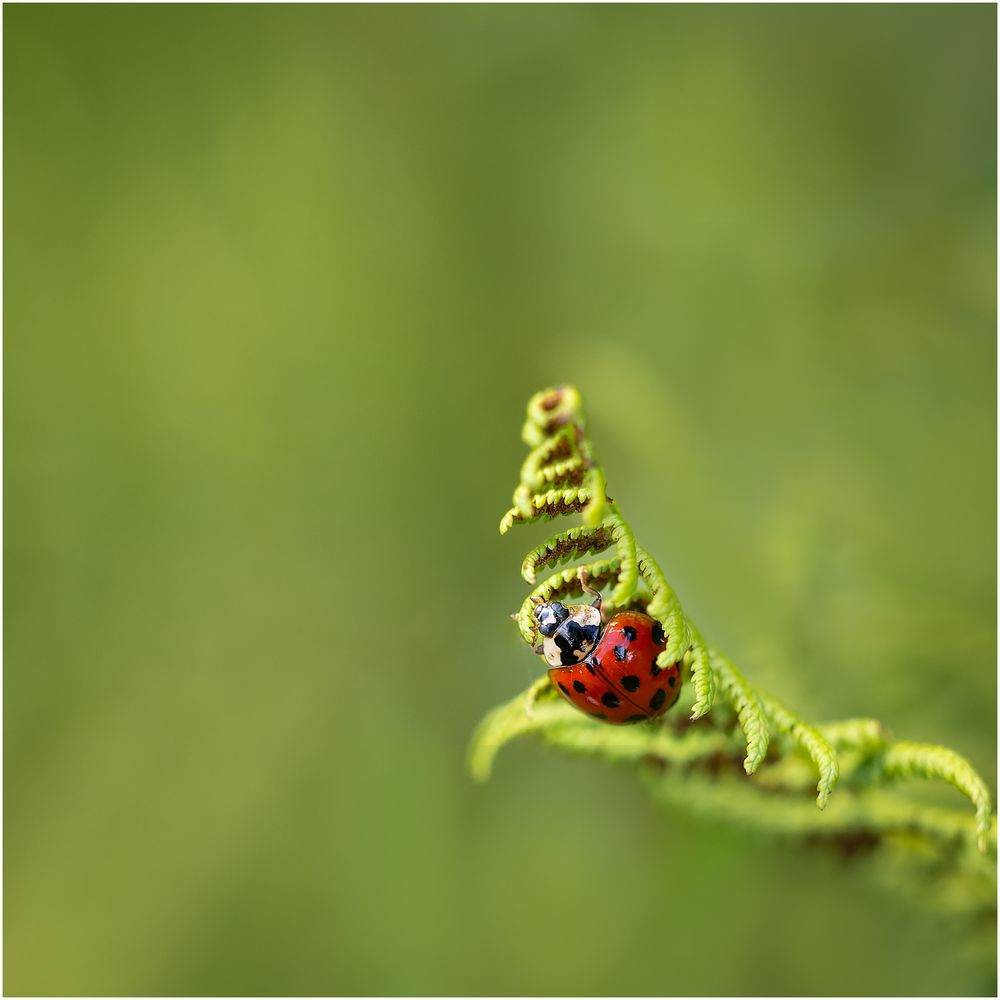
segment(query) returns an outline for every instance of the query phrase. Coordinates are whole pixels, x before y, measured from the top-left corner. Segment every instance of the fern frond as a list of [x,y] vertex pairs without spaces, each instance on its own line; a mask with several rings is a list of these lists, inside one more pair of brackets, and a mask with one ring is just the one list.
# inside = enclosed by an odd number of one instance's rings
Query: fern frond
[[859,718],[824,724],[819,727],[820,732],[831,745],[838,750],[874,751],[883,747],[889,738],[888,730],[878,720],[867,718]]
[[949,783],[964,794],[975,805],[976,817],[977,841],[981,851],[985,851],[991,822],[992,810],[989,792],[984,782],[966,759],[954,751],[944,747],[911,742],[899,742],[889,746],[878,762],[881,776],[888,780],[912,777],[939,778]]
[[568,704],[560,700],[552,704],[551,722],[540,733],[546,742],[571,752],[598,757],[612,762],[632,764],[644,767],[669,768],[672,772],[700,768],[716,768],[731,746],[726,734],[716,730],[706,729],[681,735],[664,726],[651,723],[630,727],[613,727],[591,724]]
[[646,612],[662,624],[667,640],[666,649],[658,656],[658,664],[663,667],[668,667],[681,659],[689,644],[688,627],[679,600],[667,581],[661,569],[645,550],[637,545],[636,550],[640,573],[651,589],[652,596]]
[[561,460],[538,469],[534,477],[539,487],[552,484],[573,485],[579,486],[583,484],[586,472],[586,467],[583,459],[577,456]]
[[839,776],[839,764],[834,750],[829,741],[818,728],[807,724],[784,706],[772,698],[759,694],[759,699],[768,717],[774,725],[776,730],[791,737],[793,741],[809,754],[819,773],[816,803],[821,810],[825,807]]
[[618,608],[629,600],[635,592],[639,576],[637,552],[635,537],[630,527],[613,508],[602,523],[608,528],[615,545],[620,566],[617,585],[609,597],[609,602]]
[[706,645],[695,625],[689,619],[688,624],[690,647],[685,655],[696,697],[691,712],[691,719],[696,720],[706,714],[711,708],[715,699],[715,676],[712,670]]
[[583,521],[589,526],[593,527],[600,523],[605,514],[607,505],[606,490],[606,480],[603,470],[597,466],[591,466],[588,471],[585,482],[585,488],[591,499],[583,511]]
[[571,460],[583,465],[585,460],[576,453],[576,429],[573,424],[561,428],[551,437],[545,438],[529,452],[521,467],[520,484],[530,493],[535,491],[548,481],[543,470],[562,460]]
[[552,489],[543,494],[532,496],[527,512],[517,507],[513,507],[505,514],[500,523],[500,533],[505,534],[513,525],[551,519],[560,515],[578,512],[584,509],[590,500],[590,493],[584,489],[566,488],[568,489]]
[[610,526],[601,526],[595,529],[580,525],[551,537],[531,551],[525,558],[521,570],[522,577],[529,583],[535,584],[538,569],[542,567],[553,567],[573,560],[582,556],[603,552],[615,543]]
[[573,386],[566,385],[548,389],[535,394],[529,401],[527,408],[527,419],[522,430],[522,439],[531,447],[535,447],[551,436],[561,427],[567,424],[574,424],[582,431],[584,425],[582,413],[582,399],[577,389]]
[[469,771],[479,782],[489,779],[496,755],[503,746],[518,736],[544,728],[548,720],[544,712],[537,709],[529,711],[529,706],[537,694],[536,684],[525,692],[490,712],[480,723],[473,737],[468,758]]
[[[919,836],[928,849],[967,845],[978,858],[984,853],[977,845],[976,825],[971,814],[902,800],[882,791],[865,789],[847,794],[839,791],[827,810],[820,813],[809,800],[781,794],[762,795],[753,784],[725,775],[708,776],[697,772],[652,774],[646,773],[647,782],[657,799],[697,813],[713,821],[760,830],[769,834],[840,846],[848,853],[859,847],[871,849],[892,838]],[[986,837],[988,845],[995,847],[996,826],[995,819]]]
[[709,662],[718,679],[720,689],[736,712],[746,739],[746,755],[744,767],[747,774],[752,776],[766,756],[770,739],[767,717],[756,694],[728,658],[714,650],[709,650]]
[[634,536],[629,526],[615,513],[610,512],[596,528],[580,525],[554,535],[531,551],[525,558],[521,570],[522,577],[529,583],[535,584],[538,569],[542,567],[553,567],[580,557],[604,552],[613,545],[616,549],[620,569],[616,587],[608,599],[610,604],[619,607],[629,600],[635,591],[638,579],[638,570]]
[[[995,878],[996,823],[987,786],[965,759],[948,748],[892,740],[877,720],[861,718],[818,725],[809,724],[782,703],[755,690],[725,654],[707,645],[697,627],[689,620],[660,566],[639,542],[616,502],[608,498],[604,470],[594,457],[578,390],[568,385],[539,392],[529,402],[522,436],[530,451],[522,465],[513,508],[505,514],[499,529],[575,514],[583,521],[550,537],[524,557],[521,576],[534,587],[515,616],[522,639],[533,647],[538,639],[534,618],[535,602],[582,596],[581,569],[594,589],[613,588],[606,598],[609,610],[639,609],[661,622],[668,644],[657,662],[664,667],[682,660],[692,699],[689,719],[658,720],[629,727],[611,727],[586,717],[558,696],[545,673],[525,692],[485,716],[470,746],[469,766],[476,779],[486,780],[499,750],[511,740],[532,734],[563,751],[592,756],[636,770],[659,800],[701,811],[717,819],[830,845],[849,854],[863,847],[897,852],[905,869],[916,872],[916,858],[934,857],[941,866],[961,869],[987,890],[976,898],[989,900],[988,883]],[[965,794],[975,807],[975,818],[965,810],[935,808],[903,798],[896,785],[908,776],[944,779]],[[563,566],[554,573],[536,585],[538,570]],[[805,796],[815,785],[815,805]],[[920,853],[911,849],[915,837],[921,842]]]
[[524,694],[525,702],[525,712],[530,718],[534,714],[535,706],[547,698],[556,698],[556,692],[547,674],[538,678],[527,690]]
[[561,699],[555,698],[537,706],[529,713],[524,710],[532,689],[490,713],[474,735],[470,750],[470,764],[476,777],[485,777],[498,751],[505,744],[522,735],[537,733],[548,743],[575,753],[597,756],[616,762],[690,769],[698,767],[717,768],[721,758],[732,753],[732,740],[725,732],[708,728],[679,734],[666,727],[653,723],[630,727],[613,727],[595,724]]

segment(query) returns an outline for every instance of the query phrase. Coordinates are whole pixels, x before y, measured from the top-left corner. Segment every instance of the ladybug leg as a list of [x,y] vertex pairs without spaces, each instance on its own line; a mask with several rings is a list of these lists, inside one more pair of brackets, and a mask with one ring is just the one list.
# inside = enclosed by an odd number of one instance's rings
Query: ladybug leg
[[541,655],[544,651],[544,645],[540,643],[533,647],[533,651],[537,654]]
[[581,567],[579,571],[579,577],[582,588],[584,592],[591,595],[595,598],[591,605],[600,611],[602,604],[602,598],[599,592],[589,587],[587,581],[588,577],[586,567]]

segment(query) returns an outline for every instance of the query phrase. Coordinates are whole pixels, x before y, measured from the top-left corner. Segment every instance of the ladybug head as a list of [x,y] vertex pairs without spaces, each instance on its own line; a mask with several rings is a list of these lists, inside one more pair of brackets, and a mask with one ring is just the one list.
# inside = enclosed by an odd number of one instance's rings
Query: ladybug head
[[541,603],[535,608],[534,615],[540,634],[546,638],[552,636],[561,623],[569,617],[569,610],[560,602]]

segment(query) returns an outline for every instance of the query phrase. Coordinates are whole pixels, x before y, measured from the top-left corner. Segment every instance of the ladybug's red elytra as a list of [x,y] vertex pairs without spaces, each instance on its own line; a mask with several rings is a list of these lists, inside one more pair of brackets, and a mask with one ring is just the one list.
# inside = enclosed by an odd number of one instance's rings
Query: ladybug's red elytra
[[533,614],[544,642],[534,648],[551,665],[548,674],[553,684],[570,703],[592,717],[616,725],[642,722],[662,715],[678,700],[681,688],[680,662],[664,667],[657,666],[656,659],[666,646],[666,636],[659,622],[640,612],[626,611],[616,614],[601,628],[601,596],[587,586],[582,576],[584,590],[597,596],[591,605],[564,605],[559,602],[539,603]]

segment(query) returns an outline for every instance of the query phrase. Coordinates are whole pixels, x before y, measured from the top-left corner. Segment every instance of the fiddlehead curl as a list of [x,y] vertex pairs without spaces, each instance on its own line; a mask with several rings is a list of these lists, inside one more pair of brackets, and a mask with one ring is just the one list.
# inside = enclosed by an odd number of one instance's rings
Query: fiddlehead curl
[[[539,638],[533,613],[537,603],[582,595],[581,569],[593,590],[610,589],[603,606],[611,611],[641,610],[661,623],[667,645],[656,661],[662,667],[681,661],[691,694],[690,723],[651,723],[624,731],[587,718],[557,697],[546,675],[539,678],[528,691],[490,713],[478,727],[470,753],[470,767],[475,777],[485,780],[502,745],[529,732],[567,750],[596,756],[642,769],[658,798],[679,803],[693,793],[703,809],[728,819],[738,813],[746,823],[809,838],[890,838],[904,828],[937,843],[968,842],[985,853],[996,840],[988,787],[965,759],[947,748],[893,741],[877,720],[857,719],[812,726],[778,701],[755,690],[724,654],[706,644],[655,560],[639,543],[617,504],[606,495],[605,473],[597,462],[587,433],[579,391],[569,385],[538,392],[529,402],[522,437],[529,448],[511,506],[499,524],[502,535],[515,525],[579,514],[582,522],[547,539],[526,555],[520,573],[533,588],[514,617],[523,640],[534,648]],[[975,818],[939,808],[919,811],[891,796],[891,785],[905,777],[940,778],[963,792],[975,807]],[[802,794],[814,783],[817,806],[825,808],[839,779],[848,783],[831,820],[803,812]],[[754,779],[737,786],[733,771],[742,757],[743,770]],[[718,695],[725,706],[698,726],[690,724],[709,714]],[[538,583],[540,570],[556,571]]]

